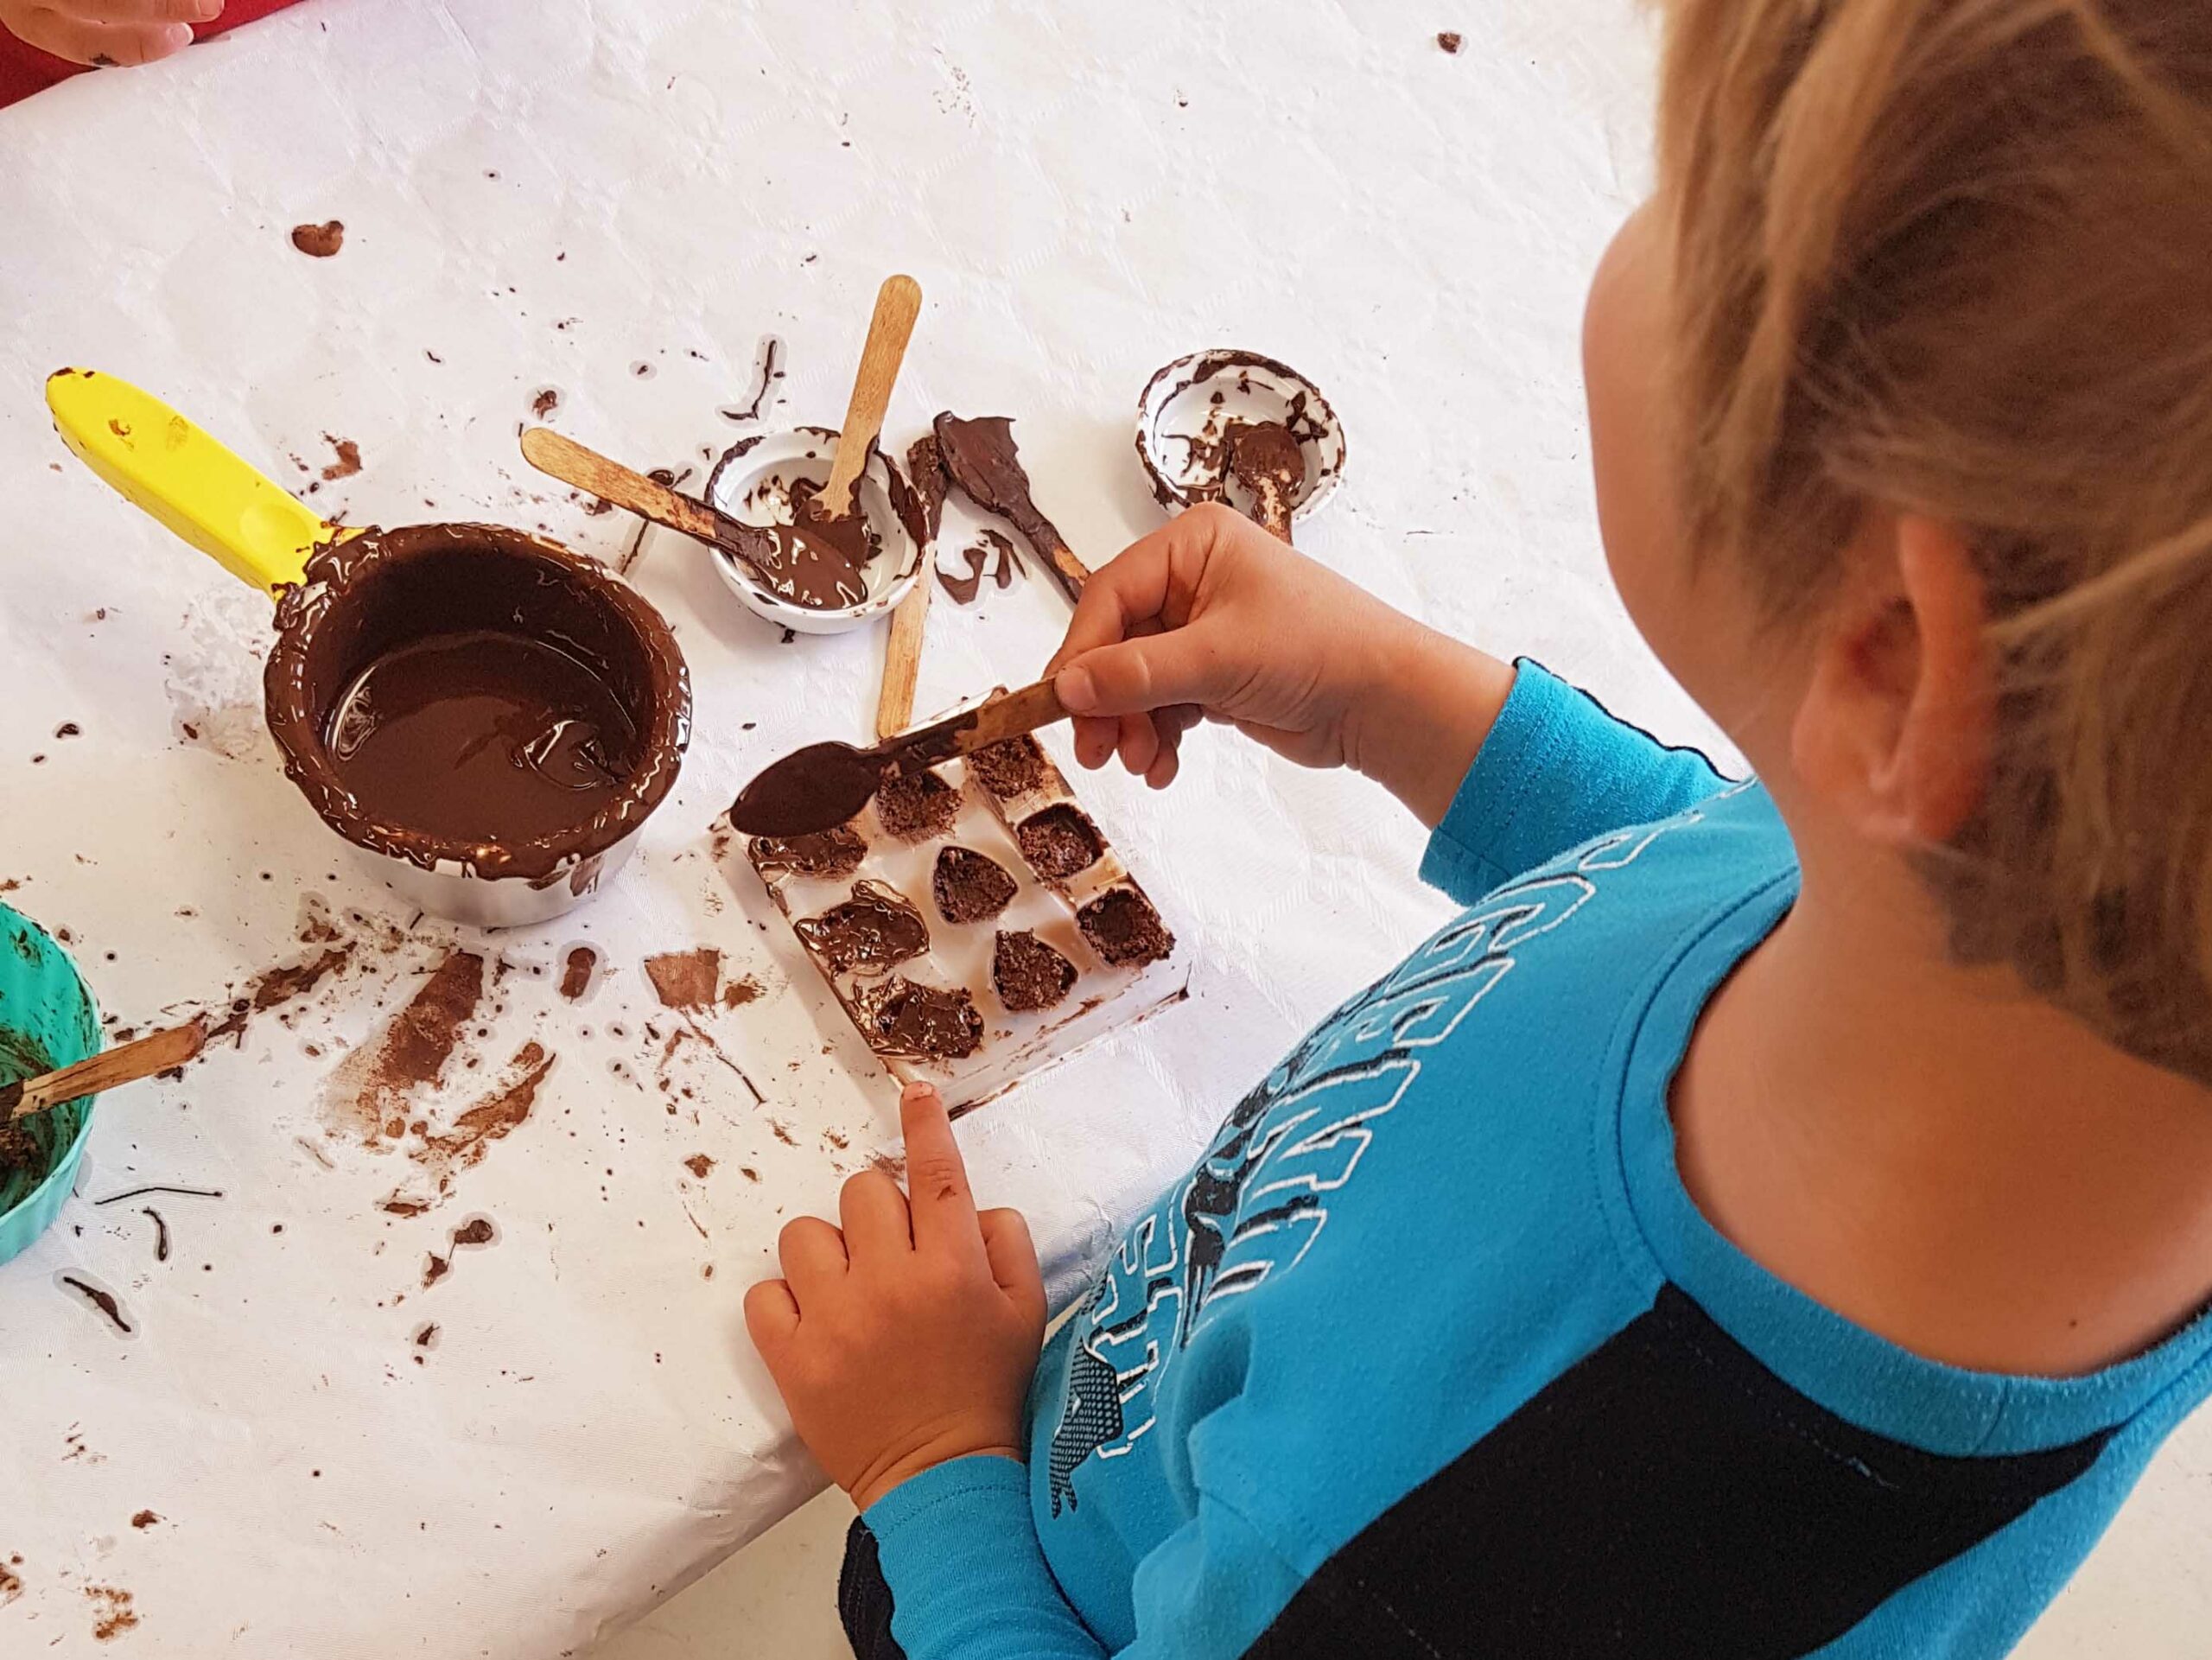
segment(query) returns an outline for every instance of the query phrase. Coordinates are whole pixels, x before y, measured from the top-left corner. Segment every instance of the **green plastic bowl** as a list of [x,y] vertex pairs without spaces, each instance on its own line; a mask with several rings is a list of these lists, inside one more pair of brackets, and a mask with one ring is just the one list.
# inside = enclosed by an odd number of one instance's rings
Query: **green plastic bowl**
[[[68,955],[42,928],[4,904],[0,904],[0,1084],[76,1063],[99,1051],[101,1036],[97,1005]],[[83,1097],[29,1116],[22,1123],[45,1155],[48,1173],[37,1180],[17,1168],[0,1176],[0,1264],[25,1250],[51,1224],[71,1192],[90,1127],[92,1099]]]

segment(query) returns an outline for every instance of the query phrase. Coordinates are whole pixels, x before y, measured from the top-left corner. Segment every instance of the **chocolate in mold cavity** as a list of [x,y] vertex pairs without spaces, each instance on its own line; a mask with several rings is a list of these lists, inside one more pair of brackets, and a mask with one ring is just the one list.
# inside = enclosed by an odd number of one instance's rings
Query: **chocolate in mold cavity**
[[857,998],[864,1034],[878,1053],[923,1059],[961,1059],[976,1053],[982,1040],[982,1021],[966,988],[941,989],[896,976],[879,989],[866,990]]
[[1002,802],[1036,789],[1043,779],[1044,753],[1033,736],[1024,733],[976,751],[966,757],[966,766],[986,792]]
[[1147,964],[1171,955],[1176,942],[1147,899],[1133,887],[1114,887],[1083,906],[1077,913],[1077,926],[1104,962],[1116,967]]
[[1071,804],[1063,803],[1041,810],[1017,825],[1014,835],[1024,856],[1041,880],[1061,881],[1089,868],[1103,855],[1104,842],[1088,817]]
[[856,884],[849,899],[811,918],[801,919],[792,925],[798,938],[834,974],[849,970],[874,976],[925,952],[929,947],[929,931],[918,908],[895,890],[866,879]]
[[990,856],[965,847],[952,845],[939,849],[932,878],[932,894],[938,913],[948,923],[966,924],[995,917],[1006,909],[1019,890],[1017,881]]
[[790,837],[756,836],[748,843],[748,857],[762,875],[775,870],[810,877],[844,876],[857,869],[866,855],[867,843],[855,830],[846,824],[817,833]]
[[301,583],[283,590],[264,680],[269,724],[292,778],[327,823],[352,843],[429,868],[449,862],[485,876],[549,881],[613,847],[655,808],[672,786],[689,735],[690,690],[681,652],[658,613],[597,562],[503,526],[441,524],[372,532],[317,550]]
[[902,772],[894,767],[886,767],[874,800],[878,817],[887,833],[911,843],[944,833],[957,817],[961,792],[928,767]]
[[1004,1007],[1011,1012],[1033,1012],[1055,1007],[1065,999],[1076,980],[1078,972],[1067,957],[1028,931],[1001,932],[996,935],[992,967],[993,986]]

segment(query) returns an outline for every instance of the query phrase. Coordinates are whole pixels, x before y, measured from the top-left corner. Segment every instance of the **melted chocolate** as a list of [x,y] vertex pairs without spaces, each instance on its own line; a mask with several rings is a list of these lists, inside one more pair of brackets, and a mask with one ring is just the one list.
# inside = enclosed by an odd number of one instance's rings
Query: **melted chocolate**
[[872,881],[863,881],[856,884],[850,899],[815,917],[799,919],[793,925],[799,939],[835,974],[853,970],[873,976],[921,954],[929,948],[928,928],[918,908],[894,890]]
[[863,809],[882,778],[881,760],[847,744],[828,741],[805,747],[771,765],[743,788],[728,811],[731,824],[741,833],[760,837],[796,838],[844,823]]
[[863,568],[877,550],[878,541],[857,505],[843,518],[830,519],[821,508],[812,480],[798,480],[790,492],[796,522],[791,525],[753,526],[718,515],[715,537],[752,568],[756,578],[780,597],[810,609],[837,609],[856,605],[868,596]]
[[1228,424],[1223,435],[1230,474],[1250,493],[1255,504],[1253,515],[1263,525],[1280,535],[1287,535],[1292,510],[1303,493],[1306,479],[1305,459],[1291,428],[1282,422],[1249,422],[1236,419]]
[[1026,569],[1013,545],[1007,538],[995,531],[986,528],[980,533],[995,555],[995,563],[991,569],[991,576],[997,587],[1002,589],[1009,587],[1014,576],[1026,574]]
[[938,579],[950,598],[957,604],[965,606],[972,603],[979,593],[983,577],[988,554],[987,549],[981,545],[972,545],[960,550],[960,556],[969,565],[969,574],[963,577],[956,576],[939,566],[937,569]]
[[350,842],[429,868],[451,862],[485,875],[548,882],[595,859],[632,831],[672,787],[689,735],[690,694],[682,656],[664,622],[645,601],[599,564],[555,544],[493,525],[445,525],[372,532],[320,549],[277,606],[276,639],[264,675],[268,721],[290,775],[327,822]]
[[832,877],[846,875],[858,868],[867,852],[866,841],[847,824],[826,830],[791,837],[759,836],[753,839],[747,852],[757,870],[780,870],[804,876]]
[[1035,506],[1029,478],[1020,463],[1009,417],[960,418],[949,412],[940,413],[933,423],[945,470],[953,481],[978,505],[1007,518],[1044,558],[1071,601],[1080,595],[1080,569],[1055,525]]
[[1141,965],[1166,957],[1174,950],[1174,938],[1147,898],[1133,888],[1117,887],[1082,907],[1077,918],[1082,932],[1103,961],[1113,966]]
[[932,877],[932,895],[940,915],[949,923],[965,924],[995,917],[1007,907],[1020,889],[1017,881],[1005,868],[984,854],[956,844],[940,849]]
[[880,991],[861,1000],[862,1020],[872,1045],[880,1053],[931,1059],[958,1059],[972,1054],[981,1045],[983,1024],[969,993],[965,988],[940,989],[896,977]]
[[1079,809],[1064,803],[1043,810],[1025,820],[1016,828],[1015,837],[1026,859],[1040,879],[1048,881],[1064,881],[1090,867],[1103,853],[1103,842],[1094,824]]
[[1077,979],[1077,970],[1065,956],[1027,931],[1001,932],[996,935],[992,967],[993,985],[1003,1006],[1011,1012],[1030,1012],[1052,1008],[1064,1000]]
[[327,720],[324,742],[342,786],[372,811],[436,836],[472,841],[524,842],[569,830],[593,817],[622,788],[639,751],[637,731],[610,689],[588,666],[556,646],[511,633],[478,630],[410,640],[372,659],[345,689]]
[[886,767],[875,799],[877,814],[886,830],[900,840],[918,841],[945,832],[958,816],[961,792],[926,767],[906,773]]

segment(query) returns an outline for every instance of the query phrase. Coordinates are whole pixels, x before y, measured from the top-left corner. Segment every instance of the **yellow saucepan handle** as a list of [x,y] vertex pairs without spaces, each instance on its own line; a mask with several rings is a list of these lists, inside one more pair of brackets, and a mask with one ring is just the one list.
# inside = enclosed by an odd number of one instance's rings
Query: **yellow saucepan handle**
[[100,478],[185,541],[208,554],[240,579],[271,593],[301,581],[307,558],[316,547],[353,532],[342,531],[172,409],[127,382],[92,370],[69,367],[48,377],[48,399],[58,431],[67,447]]

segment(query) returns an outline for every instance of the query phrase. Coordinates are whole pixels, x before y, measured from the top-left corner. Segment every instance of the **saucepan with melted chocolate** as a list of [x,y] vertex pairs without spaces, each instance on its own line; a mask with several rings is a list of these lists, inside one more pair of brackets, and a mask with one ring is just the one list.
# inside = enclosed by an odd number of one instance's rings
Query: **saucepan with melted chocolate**
[[672,787],[690,734],[688,671],[669,627],[652,606],[601,565],[550,540],[493,525],[440,524],[363,531],[333,526],[162,404],[113,378],[73,368],[50,378],[48,396],[64,442],[100,476],[176,533],[276,599],[276,635],[264,677],[265,717],[289,775],[328,826],[372,860],[380,878],[421,910],[482,926],[521,925],[556,916],[589,896],[632,852],[644,822]]

